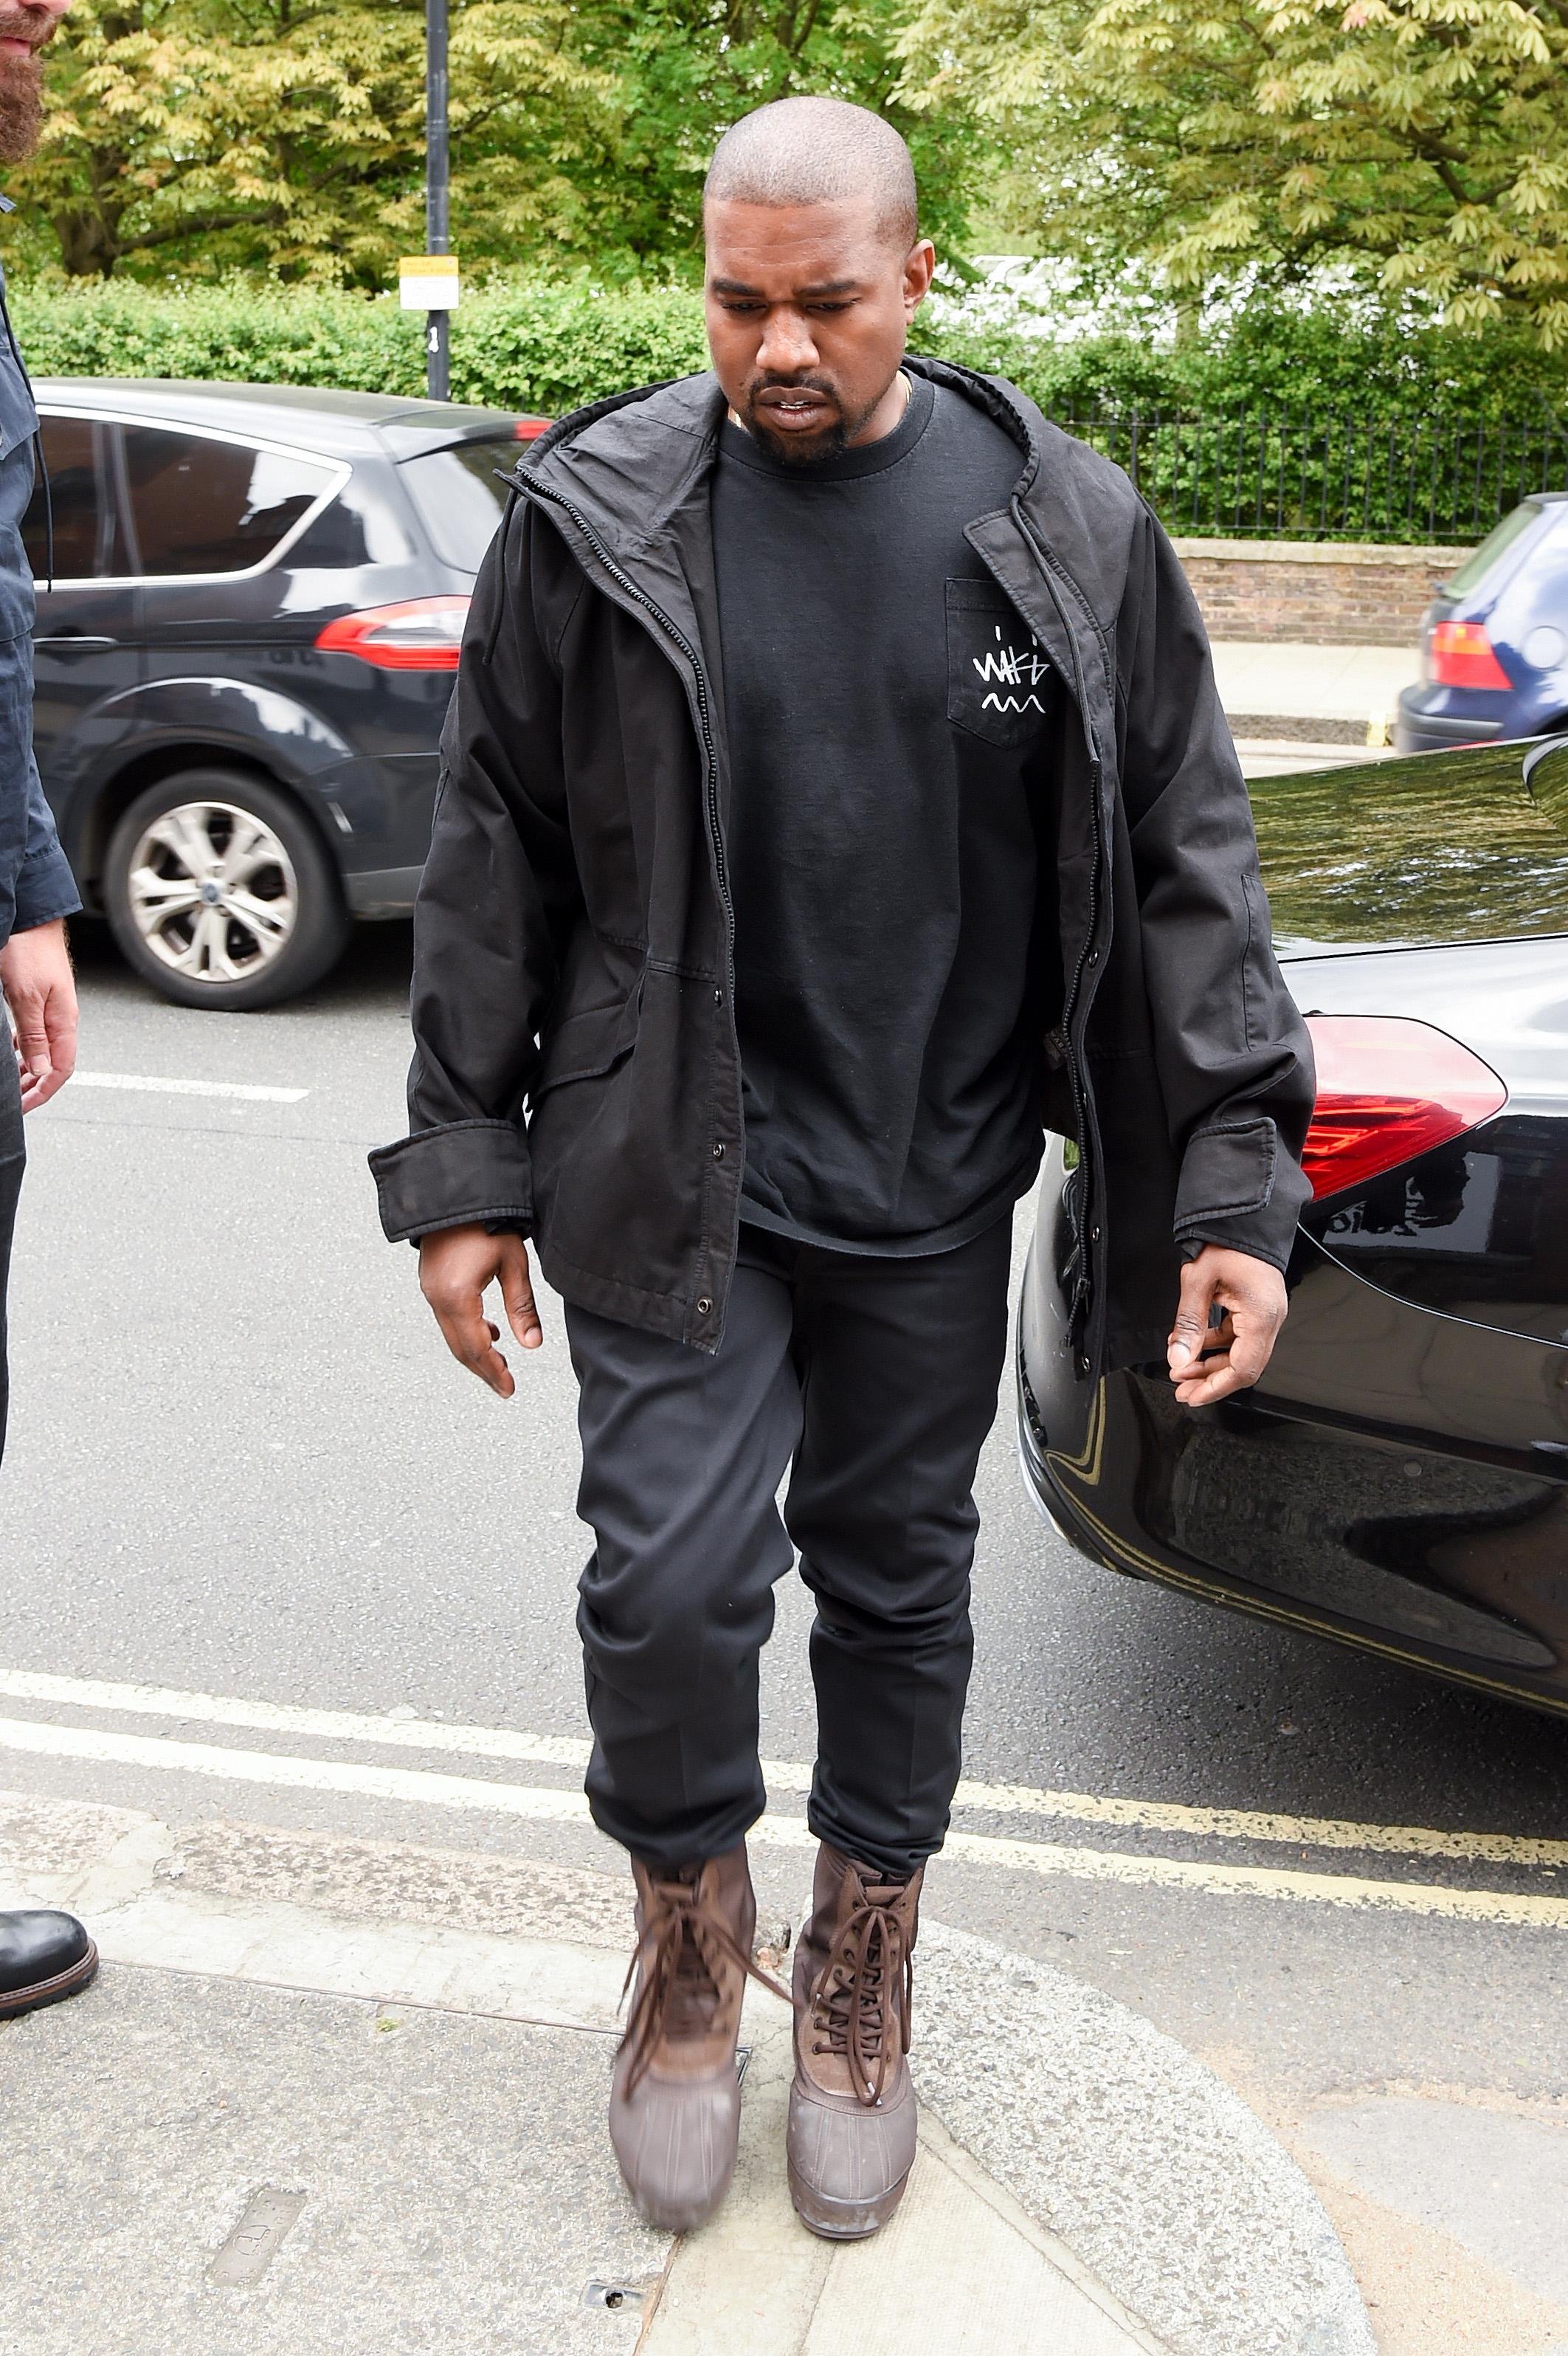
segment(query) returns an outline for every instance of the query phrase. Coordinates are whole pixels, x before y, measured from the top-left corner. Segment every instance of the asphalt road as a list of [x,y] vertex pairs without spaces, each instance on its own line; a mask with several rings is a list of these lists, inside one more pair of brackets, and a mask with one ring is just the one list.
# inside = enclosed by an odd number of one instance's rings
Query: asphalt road
[[[31,1160],[12,1287],[14,1425],[0,1500],[0,1717],[67,1730],[63,1751],[0,1745],[0,1785],[150,1806],[175,1823],[214,1815],[603,1863],[607,1853],[581,1827],[489,1809],[482,1793],[436,1806],[402,1785],[266,1779],[265,1753],[572,1787],[571,1753],[526,1766],[410,1747],[411,1719],[576,1740],[584,1732],[571,1594],[586,1541],[576,1516],[572,1389],[557,1308],[545,1302],[547,1344],[503,1405],[449,1360],[416,1290],[414,1256],[380,1239],[364,1153],[400,1130],[408,933],[365,928],[342,969],[309,1001],[237,1018],[174,1010],[141,991],[91,927],[81,933],[84,1077],[28,1125]],[[1355,2101],[1413,2110],[1402,2144],[1332,2163],[1372,2218],[1357,2260],[1377,2276],[1376,2222],[1393,2214],[1432,2232],[1464,2207],[1465,2170],[1492,2169],[1454,2265],[1476,2313],[1493,2270],[1549,2305],[1508,2356],[1568,2341],[1568,2285],[1528,2255],[1530,2185],[1467,2149],[1465,2118],[1520,2120],[1567,2140],[1568,1861],[1403,1854],[1336,1830],[1345,1823],[1568,1841],[1568,1727],[1086,1566],[1041,1525],[1018,1480],[1007,1399],[982,1466],[968,1778],[1079,1796],[1064,1816],[995,1792],[957,1819],[980,1843],[933,1868],[931,1912],[1061,1964],[1134,2005],[1219,2067],[1292,2137]],[[394,1716],[398,1745],[124,1708],[99,1693],[19,1694],[16,1676],[155,1687],[247,1702]],[[804,1763],[813,1751],[804,1593],[790,1581],[764,1674],[764,1754]],[[1264,1837],[1181,1816],[1117,1824],[1107,1798],[1310,1819]],[[1452,1893],[1560,1895],[1560,1921],[1477,1920],[1447,1904]],[[256,1097],[101,1085],[128,1076],[278,1091]],[[795,1895],[796,1861],[764,1859],[764,1893],[782,1908]],[[264,1759],[230,1781],[215,1747]]]

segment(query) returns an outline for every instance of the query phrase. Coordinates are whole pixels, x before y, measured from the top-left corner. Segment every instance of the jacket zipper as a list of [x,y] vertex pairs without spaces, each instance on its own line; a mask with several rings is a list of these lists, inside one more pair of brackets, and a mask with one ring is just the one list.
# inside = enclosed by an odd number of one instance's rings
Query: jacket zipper
[[[705,771],[705,806],[714,872],[725,930],[725,1008],[738,1072],[740,1053],[734,1013],[734,969],[735,921],[718,796],[718,767],[707,679],[699,653],[675,622],[618,564],[581,510],[564,495],[531,476],[526,484],[513,482],[525,497],[537,497],[562,510],[581,533],[606,574],[626,600],[645,613],[689,666],[694,685]],[[730,1268],[733,1269],[739,1231],[739,1197],[737,1194],[730,1243]],[[707,1312],[711,1304],[705,1300],[698,1305],[699,1316]]]
[[593,552],[596,560],[625,596],[652,619],[688,665],[693,676],[705,766],[705,805],[720,904],[725,922],[730,1006],[733,1010],[734,912],[727,874],[727,860],[718,801],[717,760],[707,679],[699,654],[676,623],[618,564],[581,510],[564,495],[532,476],[526,483],[513,483],[524,497],[539,498],[565,512]]
[[[1084,974],[1092,954],[1099,922],[1101,885],[1104,857],[1100,791],[1102,765],[1088,721],[1086,683],[1076,634],[1054,584],[1042,545],[1015,493],[1010,510],[1021,536],[1035,553],[1047,590],[1061,619],[1072,660],[1075,693],[1091,764],[1091,816],[1094,854],[1090,881],[1089,920],[1065,999],[1061,1030],[1070,1082],[1079,1118],[1080,1170],[1069,1175],[1066,1205],[1078,1262],[1070,1317],[1070,1340],[1081,1372],[1088,1372],[1087,1322],[1093,1290],[1092,1259],[1099,1227],[1083,1224],[1093,1200],[1093,1159],[1090,1131],[1090,1089],[1086,1072],[1081,1067],[1071,1029]],[[1083,1215],[1072,1198],[1072,1179],[1082,1174]]]

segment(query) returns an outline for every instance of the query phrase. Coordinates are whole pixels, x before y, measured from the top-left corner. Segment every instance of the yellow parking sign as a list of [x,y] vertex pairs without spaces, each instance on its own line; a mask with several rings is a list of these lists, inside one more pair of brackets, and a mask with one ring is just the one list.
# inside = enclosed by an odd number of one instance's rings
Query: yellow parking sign
[[448,310],[457,307],[460,299],[458,261],[455,255],[443,254],[401,259],[399,262],[400,306],[420,311]]

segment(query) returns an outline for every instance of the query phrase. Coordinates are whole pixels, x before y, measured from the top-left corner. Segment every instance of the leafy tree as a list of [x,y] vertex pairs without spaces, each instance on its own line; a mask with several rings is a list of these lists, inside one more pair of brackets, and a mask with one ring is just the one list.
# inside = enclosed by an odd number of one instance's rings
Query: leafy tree
[[700,187],[713,147],[727,126],[757,105],[803,91],[837,96],[885,114],[909,140],[914,155],[925,228],[947,249],[962,253],[971,198],[995,145],[960,109],[943,107],[913,109],[898,96],[901,68],[894,45],[901,28],[900,0],[632,0],[630,5],[599,8],[584,52],[619,74],[624,97],[621,137],[603,167],[620,190],[625,250],[639,261],[694,273],[700,247]]
[[1015,159],[1005,197],[1016,224],[1043,245],[1107,272],[1136,256],[1161,265],[1173,290],[1195,290],[1245,269],[1287,275],[1329,259],[1375,264],[1384,288],[1419,290],[1460,327],[1522,316],[1546,346],[1568,344],[1568,6],[1563,0],[915,0],[901,42],[903,101],[915,107],[974,109],[1010,145]]
[[[51,105],[40,154],[18,179],[27,207],[53,223],[67,273],[108,274],[123,258],[197,261],[210,271],[239,261],[326,278],[381,280],[397,253],[421,243],[423,10],[395,0],[81,0],[49,51]],[[576,54],[564,0],[470,0],[453,27],[453,128],[461,145],[461,197],[484,238],[537,237],[573,214],[572,159],[602,134],[616,96],[612,80]]]
[[[421,0],[80,0],[49,50],[50,112],[40,154],[16,179],[30,220],[52,226],[65,272],[76,275],[181,266],[215,276],[236,265],[365,286],[385,283],[397,256],[422,246],[424,25]],[[890,112],[913,137],[931,218],[946,239],[960,236],[973,141],[944,109],[912,112],[896,102],[895,0],[453,0],[451,38],[453,243],[467,259],[555,264],[625,281],[695,271],[702,173],[721,129],[752,105],[797,89],[827,90]]]

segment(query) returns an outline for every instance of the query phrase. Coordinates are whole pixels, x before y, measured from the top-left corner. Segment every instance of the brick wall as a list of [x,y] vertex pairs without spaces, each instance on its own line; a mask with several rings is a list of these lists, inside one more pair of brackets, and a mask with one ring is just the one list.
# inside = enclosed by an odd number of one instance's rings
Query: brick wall
[[1455,573],[1467,549],[1364,544],[1177,539],[1174,542],[1213,637],[1253,641],[1269,639],[1409,647],[1414,642],[1420,618],[1440,583]]

